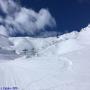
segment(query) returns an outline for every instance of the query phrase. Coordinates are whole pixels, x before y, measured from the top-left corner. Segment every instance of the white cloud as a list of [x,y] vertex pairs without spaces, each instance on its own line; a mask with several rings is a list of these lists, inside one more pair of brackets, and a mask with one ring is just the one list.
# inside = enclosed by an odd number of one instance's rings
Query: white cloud
[[17,34],[24,35],[24,34],[29,35],[33,34],[42,30],[46,28],[44,27],[52,27],[56,25],[56,24],[55,20],[47,9],[42,9],[38,12],[33,11],[35,10],[24,8],[26,7],[22,7],[17,4],[12,0],[0,0],[0,8],[3,12],[4,14],[5,12],[6,16],[5,18],[0,18],[0,22],[3,23],[4,23],[3,26],[9,34],[9,35],[13,36]]
[[48,25],[52,27],[53,26],[56,24],[54,18],[52,18],[52,17],[48,10],[42,9],[41,9],[38,15],[37,21],[36,24],[39,29],[44,29],[42,28],[46,26],[44,25]]
[[0,25],[0,34],[7,36],[8,34],[6,28],[2,25]]
[[9,14],[7,13],[15,12],[15,10],[19,8],[17,4],[12,0],[0,0],[0,8],[1,8],[3,12]]

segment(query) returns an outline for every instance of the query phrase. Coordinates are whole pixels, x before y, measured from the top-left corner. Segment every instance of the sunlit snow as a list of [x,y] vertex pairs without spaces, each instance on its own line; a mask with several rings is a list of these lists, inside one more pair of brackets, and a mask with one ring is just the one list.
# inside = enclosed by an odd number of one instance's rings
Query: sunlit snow
[[18,87],[18,90],[89,90],[90,88],[90,44],[90,37],[89,39],[90,33],[90,28],[89,26],[79,31],[81,32],[73,32],[69,33],[59,36],[59,38],[55,37],[41,38],[21,37],[7,37],[3,35],[0,35],[0,40],[2,40],[2,43],[0,43],[0,87],[11,87],[15,86]]

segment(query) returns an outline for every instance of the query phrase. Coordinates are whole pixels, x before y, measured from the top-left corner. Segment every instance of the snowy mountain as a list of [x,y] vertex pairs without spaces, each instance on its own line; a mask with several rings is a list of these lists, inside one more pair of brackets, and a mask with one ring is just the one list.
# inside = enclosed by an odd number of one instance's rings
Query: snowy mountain
[[81,32],[73,32],[62,35],[57,38],[57,37],[40,38],[24,37],[7,37],[3,35],[0,35],[0,80],[0,88],[11,88],[11,89],[16,87],[17,88],[13,90],[57,90],[89,90],[90,88],[90,43],[90,26],[89,26],[79,31]]

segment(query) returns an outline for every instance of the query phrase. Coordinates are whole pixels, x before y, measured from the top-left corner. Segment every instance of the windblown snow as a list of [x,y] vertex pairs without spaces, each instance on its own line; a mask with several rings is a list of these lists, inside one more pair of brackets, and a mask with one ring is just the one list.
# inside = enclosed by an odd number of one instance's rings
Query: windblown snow
[[[90,26],[87,26],[87,27],[83,29],[79,32],[76,32],[76,31],[62,35],[57,38],[57,37],[40,38],[24,37],[9,37],[2,35],[0,35],[0,88],[4,87],[8,87],[12,88],[13,87],[17,87],[17,90],[89,90],[90,88]],[[16,90],[15,88],[12,90]]]

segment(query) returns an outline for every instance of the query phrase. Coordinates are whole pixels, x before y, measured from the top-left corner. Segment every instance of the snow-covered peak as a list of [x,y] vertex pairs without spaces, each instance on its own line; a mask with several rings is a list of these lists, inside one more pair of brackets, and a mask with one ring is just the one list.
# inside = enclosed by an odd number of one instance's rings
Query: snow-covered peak
[[81,30],[80,32],[74,31],[70,33],[67,33],[58,37],[59,38],[55,37],[41,38],[24,37],[10,37],[9,39],[14,45],[13,44],[13,49],[17,51],[16,52],[20,54],[22,52],[26,50],[28,50],[31,54],[33,49],[34,51],[36,51],[34,52],[39,54],[42,55],[57,54],[61,54],[59,55],[63,54],[78,50],[84,48],[86,44],[90,44],[89,39],[88,37],[90,36],[90,32],[89,28],[90,29],[88,25],[87,27]]
[[10,49],[11,47],[11,49],[16,51],[19,55],[20,54],[23,52],[27,51],[31,54],[29,55],[33,55],[31,53],[34,51],[35,54],[45,55],[54,54],[61,54],[59,55],[74,51],[81,49],[85,47],[85,45],[90,45],[90,38],[89,40],[90,32],[90,25],[88,26],[80,31],[81,32],[74,31],[70,33],[67,33],[63,35],[61,35],[57,37],[40,38],[24,37],[9,37],[2,35],[0,35],[0,41],[3,41],[1,42],[0,43],[0,47],[6,47],[4,48],[8,47]]
[[78,39],[81,44],[83,44],[90,45],[90,25],[88,25],[88,26],[84,28],[80,31],[77,39]]

